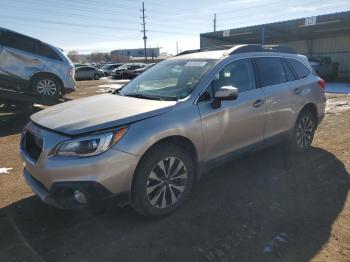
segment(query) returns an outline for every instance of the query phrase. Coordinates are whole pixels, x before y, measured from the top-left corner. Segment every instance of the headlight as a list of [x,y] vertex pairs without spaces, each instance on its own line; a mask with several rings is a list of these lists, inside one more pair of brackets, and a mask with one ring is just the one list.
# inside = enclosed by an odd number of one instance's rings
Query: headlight
[[61,156],[69,156],[84,157],[97,155],[102,153],[106,151],[114,144],[120,140],[127,131],[127,127],[123,127],[114,132],[103,133],[79,138],[63,142],[58,145],[55,150],[54,155]]

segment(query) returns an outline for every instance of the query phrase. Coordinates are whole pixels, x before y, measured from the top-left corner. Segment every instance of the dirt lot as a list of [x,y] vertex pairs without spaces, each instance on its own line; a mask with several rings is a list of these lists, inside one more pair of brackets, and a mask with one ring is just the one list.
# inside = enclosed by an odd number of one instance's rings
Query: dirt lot
[[[135,213],[130,207],[110,209],[100,214],[92,214],[84,212],[56,210],[41,203],[32,193],[22,177],[22,167],[18,152],[19,133],[29,119],[23,115],[0,115],[0,261],[189,261],[350,261],[350,198],[348,194],[350,184],[350,95],[328,95],[327,115],[318,130],[311,150],[301,155],[289,155],[278,145],[231,162],[212,171],[198,183],[188,202],[174,214],[159,220],[146,220]],[[78,82],[78,91],[69,97],[72,99],[103,92],[110,83],[102,80]]]

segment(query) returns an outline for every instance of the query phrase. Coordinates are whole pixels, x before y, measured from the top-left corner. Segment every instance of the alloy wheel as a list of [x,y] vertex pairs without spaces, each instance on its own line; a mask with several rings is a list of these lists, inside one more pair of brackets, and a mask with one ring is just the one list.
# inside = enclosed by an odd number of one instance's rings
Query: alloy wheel
[[186,167],[183,161],[176,157],[167,157],[156,164],[149,175],[147,181],[146,190],[149,203],[153,206],[157,208],[166,208],[174,205],[179,200],[186,188],[188,179]]
[[40,95],[45,96],[55,96],[57,89],[56,85],[53,80],[48,79],[44,79],[40,81],[39,81],[37,85],[37,90]]
[[296,137],[298,146],[301,148],[304,148],[309,146],[310,145],[311,145],[313,137],[314,129],[312,121],[312,119],[307,115],[302,118],[297,127]]

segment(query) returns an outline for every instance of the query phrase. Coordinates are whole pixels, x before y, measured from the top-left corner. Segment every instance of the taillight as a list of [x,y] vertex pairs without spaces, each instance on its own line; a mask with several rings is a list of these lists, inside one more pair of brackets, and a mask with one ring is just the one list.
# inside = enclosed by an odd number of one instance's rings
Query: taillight
[[320,87],[324,90],[325,90],[326,86],[326,81],[323,79],[319,77],[319,81],[318,82]]

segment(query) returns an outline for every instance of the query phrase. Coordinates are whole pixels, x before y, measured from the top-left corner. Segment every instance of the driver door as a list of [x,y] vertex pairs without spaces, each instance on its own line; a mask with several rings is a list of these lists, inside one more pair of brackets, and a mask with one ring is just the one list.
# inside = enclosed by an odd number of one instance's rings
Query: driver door
[[[201,117],[204,140],[207,160],[215,159],[225,155],[233,151],[244,148],[255,143],[262,141],[264,137],[265,115],[265,96],[262,88],[256,88],[253,66],[250,59],[241,59],[234,61],[226,66],[217,73],[207,89],[201,96],[198,101],[198,106]],[[221,102],[221,107],[217,108],[213,108],[211,104],[215,93],[221,86],[233,86],[239,89],[237,100],[227,100]]]

